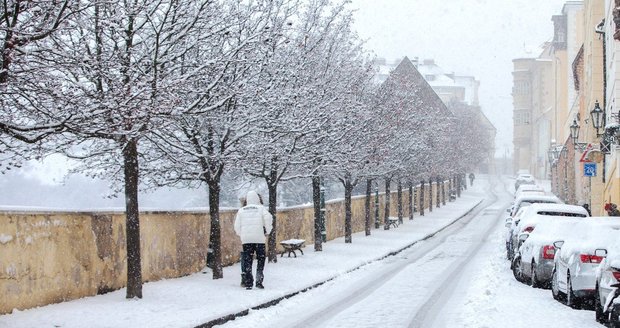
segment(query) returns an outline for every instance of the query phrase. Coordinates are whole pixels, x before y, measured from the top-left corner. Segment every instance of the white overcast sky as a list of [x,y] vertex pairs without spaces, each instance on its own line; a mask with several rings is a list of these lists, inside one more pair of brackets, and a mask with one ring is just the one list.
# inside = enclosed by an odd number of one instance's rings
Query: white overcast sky
[[448,72],[452,71],[460,75],[473,75],[481,82],[480,91],[480,103],[483,110],[498,130],[498,136],[496,140],[497,155],[502,156],[507,148],[512,153],[512,59],[524,53],[524,47],[532,48],[552,39],[553,33],[552,15],[560,14],[565,1],[551,0],[352,0],[352,7],[357,9],[355,16],[355,27],[362,39],[366,40],[366,47],[380,57],[393,60],[404,56],[435,59],[436,63]]

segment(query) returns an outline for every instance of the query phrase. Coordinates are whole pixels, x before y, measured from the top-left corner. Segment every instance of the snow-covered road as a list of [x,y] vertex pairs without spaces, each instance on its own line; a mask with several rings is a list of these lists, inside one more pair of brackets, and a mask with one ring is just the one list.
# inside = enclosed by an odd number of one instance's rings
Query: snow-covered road
[[432,237],[382,261],[376,262],[342,276],[319,287],[285,301],[271,308],[253,311],[249,315],[228,323],[225,327],[375,327],[379,326],[404,327],[597,327],[593,311],[576,311],[554,301],[548,290],[534,289],[516,282],[512,277],[508,262],[504,259],[503,240],[504,209],[509,205],[512,197],[501,183],[494,183],[484,203],[475,211]]
[[[109,293],[26,310],[14,310],[11,314],[0,315],[0,327],[61,327],[65,328],[98,327],[184,327],[207,326],[231,315],[240,317],[227,323],[228,327],[452,327],[597,327],[593,311],[571,309],[553,300],[549,290],[535,289],[515,281],[506,260],[503,238],[505,210],[513,197],[498,183],[490,193],[488,185],[493,185],[494,178],[482,176],[460,198],[413,220],[407,220],[395,230],[372,229],[372,236],[365,236],[363,231],[354,235],[354,242],[347,245],[342,237],[326,243],[323,252],[315,252],[307,246],[302,257],[281,258],[277,263],[266,266],[266,289],[249,291],[239,287],[239,264],[226,267],[224,279],[213,280],[207,270],[185,277],[144,283],[145,298],[127,300],[123,289]],[[273,304],[292,295],[276,305],[260,310],[247,310]]]

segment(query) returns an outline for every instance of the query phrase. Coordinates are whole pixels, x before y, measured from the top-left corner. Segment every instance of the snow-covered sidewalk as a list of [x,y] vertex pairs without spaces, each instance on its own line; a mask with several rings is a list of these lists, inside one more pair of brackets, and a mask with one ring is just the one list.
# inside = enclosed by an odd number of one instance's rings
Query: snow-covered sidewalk
[[0,316],[0,327],[193,327],[210,322],[222,317],[239,313],[319,284],[404,248],[432,234],[450,224],[470,211],[485,197],[488,181],[484,178],[477,178],[474,186],[465,191],[461,198],[431,212],[426,211],[425,216],[414,215],[414,221],[405,220],[404,224],[386,231],[382,228],[372,230],[371,236],[364,236],[364,232],[353,234],[353,244],[345,244],[343,237],[323,244],[323,252],[315,252],[312,244],[304,249],[305,256],[279,258],[276,264],[266,263],[264,289],[246,290],[240,287],[240,264],[224,268],[224,279],[212,280],[210,270],[180,278],[147,283],[143,287],[143,299],[126,300],[124,288],[110,293],[23,311],[15,310],[10,314]]

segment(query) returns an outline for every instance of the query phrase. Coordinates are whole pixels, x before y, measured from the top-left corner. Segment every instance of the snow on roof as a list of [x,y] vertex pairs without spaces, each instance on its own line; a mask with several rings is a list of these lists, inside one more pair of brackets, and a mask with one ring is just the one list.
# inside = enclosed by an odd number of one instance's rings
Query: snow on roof
[[[556,196],[550,195],[522,195],[515,200],[515,204],[517,204],[524,201],[553,201],[559,204],[562,202]],[[557,205],[555,204],[540,204],[536,206],[544,206],[542,205],[548,206]],[[568,206],[575,206],[573,205],[565,205]],[[565,204],[560,204],[563,205]]]
[[[587,211],[582,206],[556,203],[535,203],[531,205],[532,211],[538,211],[561,212],[581,214],[587,214]],[[529,198],[546,197],[550,197],[556,199],[558,198],[556,196],[528,195],[524,195],[523,199]]]
[[526,45],[524,44],[520,51],[514,58],[515,59],[532,59],[537,58],[543,53],[544,49],[542,46],[536,46]]
[[549,217],[548,219],[542,220],[536,224],[536,226],[527,239],[520,248],[522,258],[534,258],[538,263],[538,259],[540,252],[540,248],[546,245],[550,245],[557,240],[561,240],[570,235],[575,225],[586,218],[562,217]]
[[610,122],[612,123],[609,123],[605,125],[605,129],[619,129],[620,127],[620,123],[614,122]]
[[[519,223],[519,231],[523,231],[527,227],[538,227],[539,222],[547,221],[550,219],[558,218],[566,220],[567,219],[573,219],[574,217],[559,215],[564,213],[568,214],[581,215],[585,217],[589,215],[583,206],[560,204],[546,204],[534,203],[527,207],[526,212],[521,215],[521,219]],[[567,223],[571,221],[563,221]]]
[[561,247],[561,251],[565,257],[573,253],[584,253],[593,254],[596,249],[606,249],[613,244],[616,240],[620,239],[620,217],[593,217],[581,221],[572,226],[572,230],[561,239],[565,242]]

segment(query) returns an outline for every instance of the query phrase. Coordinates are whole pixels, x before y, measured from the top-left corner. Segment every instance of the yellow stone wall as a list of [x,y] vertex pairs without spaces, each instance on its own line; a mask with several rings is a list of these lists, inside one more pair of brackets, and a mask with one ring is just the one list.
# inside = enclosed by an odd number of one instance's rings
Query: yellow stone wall
[[[126,260],[125,215],[120,212],[18,212],[6,211],[0,213],[0,290],[2,294],[0,305],[0,314],[10,313],[14,309],[25,309],[93,295],[123,288],[126,281]],[[188,275],[199,271],[205,267],[209,238],[210,221],[208,212],[141,212],[140,217],[142,275],[145,282]],[[313,244],[314,216],[312,206],[280,210],[277,215],[277,241],[294,238],[306,240],[308,245]],[[235,210],[220,212],[222,232],[222,259],[225,266],[238,262],[241,244],[233,229]],[[331,240],[344,235],[344,201],[337,201],[326,204],[327,239]],[[365,209],[365,196],[352,199],[352,227],[354,232],[364,231]],[[408,220],[408,189],[403,189],[403,217]],[[397,194],[395,190],[391,195],[391,216],[397,216]],[[380,194],[380,217],[382,222],[384,213],[384,195]],[[374,227],[374,193],[371,202],[371,219]],[[426,186],[425,206],[428,207],[428,186]]]

